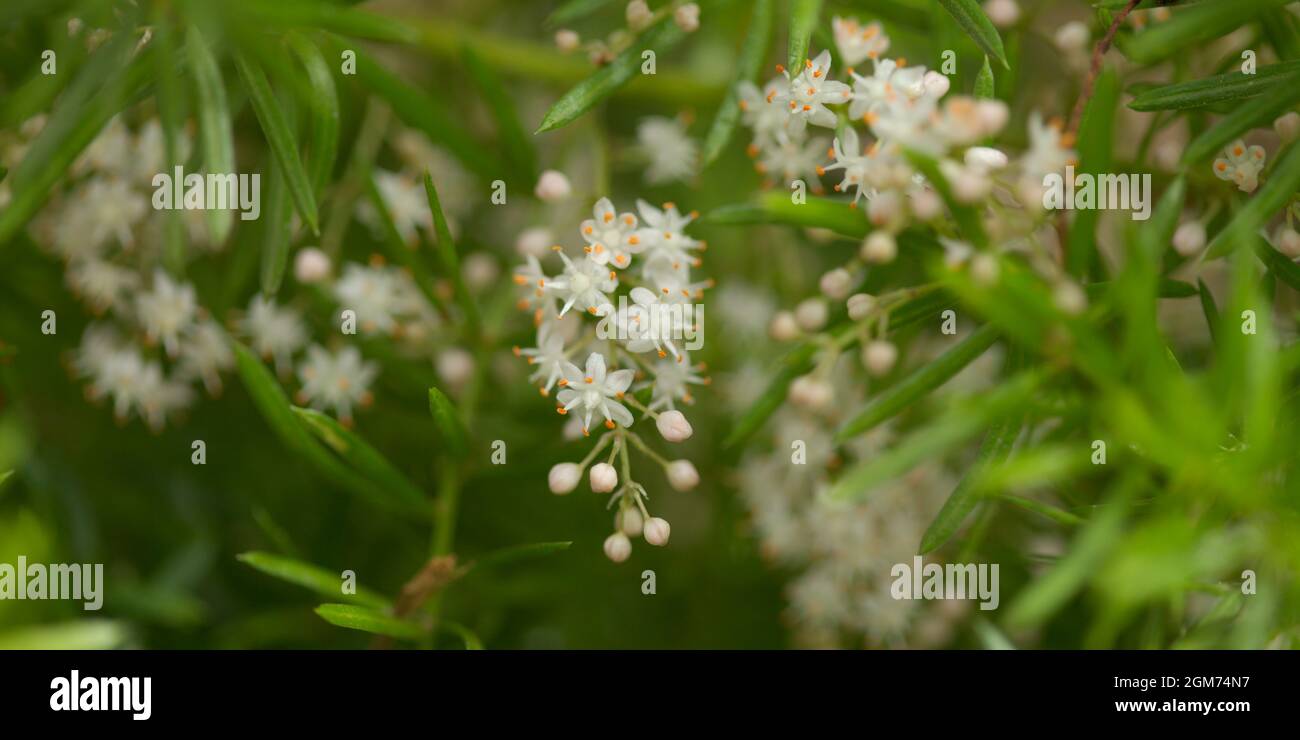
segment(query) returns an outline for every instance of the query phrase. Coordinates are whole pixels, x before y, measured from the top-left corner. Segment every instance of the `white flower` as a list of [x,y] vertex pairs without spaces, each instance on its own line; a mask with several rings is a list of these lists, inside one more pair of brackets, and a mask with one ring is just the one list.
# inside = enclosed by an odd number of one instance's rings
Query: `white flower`
[[679,459],[670,462],[666,468],[667,479],[672,487],[676,490],[685,492],[694,489],[698,484],[700,480],[699,474],[695,467],[689,460]]
[[[381,169],[375,169],[374,174],[375,183],[395,227],[405,243],[409,245],[417,241],[419,227],[430,232],[434,226],[428,199],[422,183],[411,177]],[[371,223],[377,223],[376,217],[370,216]],[[364,211],[368,216],[371,211]]]
[[1223,157],[1216,159],[1213,165],[1214,174],[1220,179],[1233,181],[1241,192],[1252,193],[1258,186],[1258,176],[1264,165],[1266,156],[1263,147],[1256,145],[1247,147],[1243,141],[1238,139],[1225,148]]
[[73,172],[79,175],[91,172],[119,177],[125,180],[132,162],[131,135],[120,117],[114,117],[86,148],[73,165]]
[[182,378],[199,378],[209,393],[215,395],[220,393],[222,386],[220,372],[231,368],[234,363],[234,356],[227,335],[215,321],[206,320],[194,324],[182,337],[178,370]]
[[971,147],[964,153],[964,161],[967,166],[985,174],[989,172],[1001,170],[1007,166],[1008,158],[1006,154],[997,149],[989,147]]
[[295,254],[294,269],[295,279],[301,284],[312,284],[321,282],[328,277],[332,267],[330,258],[322,251],[315,247],[304,247]]
[[574,463],[565,462],[554,465],[548,473],[548,486],[552,493],[559,495],[567,494],[575,489],[581,477],[582,471],[581,467]]
[[631,551],[631,543],[627,535],[622,532],[616,532],[608,537],[605,541],[603,546],[604,552],[609,559],[617,564],[626,561],[630,555]]
[[362,332],[368,334],[379,332],[390,333],[396,329],[399,317],[409,308],[408,295],[400,284],[399,272],[385,266],[372,266],[349,262],[342,276],[333,286],[335,297],[342,309],[354,311]]
[[1294,141],[1300,137],[1300,113],[1292,111],[1281,116],[1274,121],[1273,127],[1283,143],[1289,143]]
[[194,289],[187,283],[176,284],[159,268],[154,274],[152,290],[135,296],[136,313],[149,341],[162,343],[169,356],[177,356],[179,336],[193,321],[197,310]]
[[515,348],[515,355],[526,357],[529,364],[536,368],[529,378],[529,382],[535,384],[542,383],[540,390],[542,396],[547,397],[555,383],[561,378],[563,365],[567,362],[564,337],[558,330],[556,322],[547,321],[538,326],[537,339],[537,347],[526,349]]
[[143,392],[139,400],[140,414],[153,432],[158,433],[163,429],[167,418],[189,406],[193,398],[193,391],[187,383],[164,377],[158,363],[150,363],[144,367],[146,380],[143,384]]
[[855,19],[845,19],[837,16],[831,21],[836,45],[840,53],[840,61],[844,64],[850,66],[856,65],[869,58],[874,60],[879,58],[889,48],[890,40],[883,32],[880,24],[876,21],[861,27]]
[[752,156],[756,156],[759,152],[785,136],[785,129],[789,116],[785,108],[775,102],[782,88],[789,83],[783,78],[772,79],[761,91],[753,82],[745,81],[738,84],[738,103],[742,112],[742,122],[753,131],[753,140],[748,152]]
[[117,305],[122,297],[123,293],[137,289],[140,281],[138,275],[133,271],[102,260],[92,258],[71,263],[66,274],[66,280],[73,292],[83,299],[98,314]]
[[579,47],[581,40],[578,33],[569,29],[561,29],[556,32],[554,39],[557,48],[563,52],[568,53],[574,51]]
[[805,180],[815,192],[819,187],[817,178],[821,161],[827,150],[827,142],[825,138],[817,137],[802,142],[794,138],[788,138],[777,142],[763,150],[756,167],[759,172],[777,177],[784,186],[796,180]]
[[612,271],[591,260],[583,259],[576,262],[571,261],[563,252],[557,252],[566,266],[564,271],[560,276],[542,281],[546,293],[564,302],[558,314],[562,318],[574,304],[594,315],[603,315],[611,305],[606,293],[615,289],[617,285],[617,275]]
[[805,68],[791,80],[788,89],[778,96],[776,102],[786,108],[797,131],[809,123],[822,127],[835,128],[838,117],[825,105],[847,103],[852,96],[850,87],[844,83],[830,80],[831,58],[829,51],[823,50],[815,60],[805,60]]
[[927,70],[922,66],[901,68],[895,60],[886,59],[875,63],[873,74],[869,77],[853,74],[852,102],[849,109],[849,118],[859,120],[873,127],[882,112],[899,107],[905,107],[924,96],[926,92],[925,78]]
[[553,202],[565,199],[570,195],[572,189],[568,179],[564,174],[555,170],[547,170],[541,173],[534,192],[538,199],[548,202]]
[[689,422],[681,412],[676,410],[670,410],[659,414],[656,420],[656,427],[665,440],[672,442],[680,442],[692,437],[693,430]]
[[1087,24],[1076,20],[1065,23],[1059,27],[1054,36],[1054,41],[1058,49],[1068,54],[1078,53],[1084,50],[1089,42],[1090,34]]
[[1063,172],[1066,166],[1075,161],[1075,152],[1066,145],[1059,123],[1055,122],[1044,124],[1039,112],[1031,112],[1028,122],[1028,132],[1030,140],[1030,148],[1021,161],[1023,177],[1036,183],[1041,187],[1042,180],[1045,175]]
[[608,493],[614,490],[618,482],[618,476],[616,471],[612,465],[603,462],[595,465],[589,470],[589,483],[594,493]]
[[87,181],[71,194],[68,205],[60,211],[60,217],[53,225],[53,249],[66,260],[98,256],[113,240],[126,249],[135,244],[133,229],[149,210],[149,199],[125,181],[112,178],[95,177]]
[[819,169],[818,175],[832,171],[843,170],[843,180],[834,187],[838,191],[844,191],[851,187],[854,191],[853,203],[856,204],[859,198],[868,195],[870,188],[866,185],[872,156],[861,150],[857,132],[851,127],[846,127],[841,135],[834,140],[831,153],[834,159],[833,163]]
[[697,168],[698,147],[694,140],[687,135],[685,125],[679,118],[649,117],[638,123],[637,137],[640,150],[650,163],[645,173],[645,180],[652,185],[685,179],[693,174]]
[[681,214],[674,203],[664,203],[662,211],[643,200],[637,199],[637,208],[646,227],[637,231],[636,235],[643,249],[643,273],[649,274],[659,268],[666,266],[679,271],[683,265],[699,266],[699,259],[691,252],[704,249],[704,243],[685,234],[684,230],[698,215],[695,211],[685,215]]
[[691,365],[683,352],[678,361],[666,360],[655,363],[653,370],[654,380],[649,382],[640,384],[638,389],[649,385],[652,389],[652,397],[647,409],[656,410],[661,408],[674,409],[677,401],[689,404],[695,402],[690,390],[691,385],[706,385],[709,381],[696,372],[697,368]]
[[533,227],[521,232],[515,241],[515,249],[521,256],[541,258],[555,241],[550,230],[543,227]]
[[274,358],[277,371],[282,375],[288,370],[292,354],[306,344],[308,333],[299,315],[291,309],[277,307],[273,300],[258,294],[253,297],[245,314],[239,323],[240,332],[249,338],[252,349],[264,358]]
[[352,346],[345,346],[333,354],[317,344],[308,348],[307,357],[297,372],[302,385],[298,395],[300,402],[309,403],[315,409],[333,409],[344,425],[351,424],[353,406],[367,406],[372,398],[369,387],[378,373],[377,366],[363,360],[358,349]]
[[626,368],[607,374],[605,358],[600,353],[592,352],[587,359],[585,371],[570,363],[565,363],[562,368],[561,390],[557,394],[560,413],[565,414],[576,409],[582,416],[584,433],[589,433],[590,422],[594,413],[598,412],[604,417],[606,428],[614,429],[616,423],[624,427],[630,427],[634,420],[630,411],[619,402],[632,382],[634,373]]
[[669,523],[664,519],[657,517],[652,517],[644,522],[642,534],[647,543],[656,546],[664,546],[668,543],[671,529]]
[[687,312],[677,304],[660,300],[660,296],[645,287],[636,287],[629,293],[633,303],[625,309],[618,311],[616,319],[628,339],[626,346],[629,352],[640,353],[655,350],[661,359],[671,353],[679,362],[682,358],[674,340],[684,338],[687,333]]
[[617,214],[611,201],[607,198],[600,198],[593,207],[593,218],[585,220],[580,224],[580,232],[587,245],[584,249],[589,259],[597,265],[611,265],[619,270],[631,264],[631,256],[638,253],[644,248],[637,230],[637,217],[630,213]]

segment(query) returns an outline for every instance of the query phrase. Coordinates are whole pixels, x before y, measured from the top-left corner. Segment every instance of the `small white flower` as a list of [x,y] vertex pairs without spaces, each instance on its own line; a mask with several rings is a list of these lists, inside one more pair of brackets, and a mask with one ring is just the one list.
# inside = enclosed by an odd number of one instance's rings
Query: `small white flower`
[[1239,139],[1227,146],[1224,151],[1225,156],[1215,160],[1213,167],[1215,175],[1220,179],[1233,181],[1241,192],[1252,193],[1258,186],[1258,175],[1264,166],[1266,155],[1263,147],[1256,145],[1247,147],[1243,141]]
[[66,280],[74,293],[86,301],[93,311],[98,314],[118,305],[124,293],[136,290],[140,284],[139,275],[133,271],[99,259],[88,259],[71,262],[66,275]]
[[652,397],[647,409],[654,410],[662,408],[675,409],[677,400],[690,405],[695,402],[689,386],[708,384],[708,379],[699,375],[686,358],[684,351],[678,360],[664,360],[656,363],[653,368],[653,381],[639,385],[638,389],[648,386],[652,387]]
[[527,358],[528,363],[536,368],[529,378],[529,383],[540,384],[540,392],[543,397],[548,396],[553,386],[562,376],[563,365],[568,361],[565,351],[565,341],[555,322],[547,321],[538,326],[537,339],[537,347],[525,349],[515,348],[515,355]]
[[1030,140],[1030,149],[1020,161],[1024,179],[1036,183],[1040,188],[1045,175],[1063,173],[1066,166],[1074,162],[1076,158],[1075,152],[1066,145],[1059,123],[1054,121],[1044,124],[1039,113],[1035,111],[1030,114],[1028,122],[1028,132]]
[[576,463],[564,462],[553,465],[548,474],[548,486],[552,493],[559,495],[567,494],[575,489],[582,475],[582,470]]
[[860,198],[869,194],[868,179],[872,161],[872,154],[864,153],[860,148],[858,133],[851,127],[846,127],[843,133],[833,141],[831,153],[835,162],[819,169],[818,175],[837,170],[843,170],[843,180],[835,186],[835,190],[843,191],[853,187],[854,193],[853,204]]
[[684,265],[697,266],[701,261],[691,253],[704,248],[703,243],[685,234],[685,228],[699,215],[694,212],[682,215],[674,203],[664,203],[662,211],[643,200],[637,199],[637,208],[645,225],[635,233],[643,251],[643,273],[648,274],[660,267],[667,266],[674,270],[680,270]]
[[616,563],[621,563],[627,560],[630,555],[632,546],[628,536],[621,532],[616,532],[608,537],[605,541],[603,547],[605,555],[612,561]]
[[1085,292],[1077,283],[1062,279],[1055,287],[1053,293],[1054,302],[1057,308],[1067,315],[1075,316],[1083,313],[1087,307],[1087,298]]
[[317,344],[308,348],[307,357],[299,369],[298,373],[302,386],[297,398],[317,409],[333,409],[343,424],[351,424],[353,407],[368,405],[372,398],[369,388],[378,373],[378,368],[374,364],[363,360],[358,349],[353,346],[345,346],[333,354]]
[[687,133],[685,124],[678,118],[651,117],[642,120],[637,126],[637,139],[641,153],[651,162],[645,172],[645,181],[651,184],[659,184],[686,179],[695,173],[698,159],[698,145]]
[[656,426],[661,435],[669,442],[681,442],[691,437],[693,430],[689,422],[681,412],[676,410],[670,410],[659,414],[656,420]]
[[401,317],[412,311],[412,295],[402,273],[395,269],[382,265],[364,265],[357,263],[348,263],[344,269],[343,276],[332,286],[335,297],[342,309],[354,311],[362,332],[369,335],[376,332],[391,333],[397,329]]
[[562,252],[557,252],[565,265],[564,271],[560,276],[544,280],[542,286],[545,292],[563,302],[558,315],[562,317],[575,305],[594,315],[602,315],[609,310],[611,305],[606,293],[614,290],[617,285],[617,275],[612,271],[591,260],[585,259],[573,262]]
[[656,546],[665,546],[669,540],[671,529],[669,523],[664,519],[657,517],[652,517],[645,521],[642,534],[647,543]]
[[332,266],[329,256],[316,247],[304,247],[296,252],[294,264],[294,274],[297,281],[302,284],[313,284],[321,282],[329,276]]
[[[433,230],[433,220],[427,195],[421,182],[412,177],[376,168],[374,172],[375,184],[386,207],[393,223],[404,242],[409,245],[415,244],[418,238],[418,229],[423,229],[427,232]],[[371,223],[377,223],[377,216],[369,216]],[[368,209],[363,213],[370,214]]]
[[464,385],[473,374],[475,366],[473,355],[464,349],[456,346],[442,351],[437,355],[436,366],[439,377],[448,385],[453,388],[458,388]]
[[515,249],[521,256],[542,258],[555,240],[550,230],[543,227],[533,227],[521,232],[515,241]]
[[856,65],[869,58],[874,60],[879,58],[889,48],[890,40],[883,32],[880,24],[876,21],[861,27],[855,19],[845,19],[837,16],[831,21],[836,45],[840,53],[840,61],[844,64],[850,66]]
[[199,378],[210,395],[220,394],[222,387],[220,372],[231,368],[234,363],[234,354],[225,331],[214,321],[206,320],[194,324],[182,337],[178,370],[182,378]]
[[640,252],[645,247],[637,230],[637,218],[631,213],[617,214],[610,198],[600,198],[593,207],[593,218],[585,220],[580,224],[580,233],[587,245],[584,249],[589,259],[597,265],[611,265],[619,270],[631,265],[631,256]]
[[1076,20],[1065,23],[1059,27],[1054,36],[1054,41],[1058,49],[1068,54],[1078,53],[1085,50],[1091,37],[1087,24]]
[[291,309],[278,307],[272,300],[259,294],[253,297],[245,314],[239,323],[240,332],[249,338],[252,349],[264,358],[274,358],[277,372],[283,375],[288,371],[292,354],[306,344],[308,337],[306,328],[300,316]]
[[538,199],[548,202],[553,202],[565,199],[570,195],[572,190],[568,178],[562,173],[555,170],[546,170],[540,176],[534,192]]
[[738,84],[738,104],[742,112],[742,122],[753,131],[753,141],[747,153],[752,157],[786,135],[786,124],[790,117],[784,108],[774,101],[788,82],[783,78],[779,77],[772,80],[761,90],[752,82],[744,81]]
[[826,105],[848,103],[852,96],[851,88],[844,83],[830,80],[831,58],[829,51],[823,50],[815,60],[805,60],[805,67],[791,81],[788,88],[775,101],[786,109],[797,132],[806,124],[832,128],[836,127],[837,117]]
[[620,402],[635,376],[631,370],[623,369],[608,373],[604,356],[593,351],[587,359],[585,370],[566,362],[562,368],[561,390],[557,394],[560,413],[565,414],[576,409],[582,416],[584,433],[589,433],[591,418],[597,411],[604,417],[606,428],[614,429],[616,424],[629,428],[635,420],[630,412]]
[[760,173],[778,178],[781,184],[786,185],[797,180],[804,180],[815,192],[819,189],[818,172],[822,169],[820,163],[828,148],[826,139],[821,137],[814,138],[804,141],[791,137],[787,137],[763,149],[755,168]]
[[900,228],[905,220],[906,212],[903,207],[901,196],[895,191],[890,190],[877,193],[870,201],[867,207],[867,218],[872,225],[881,229],[893,230]]
[[589,483],[594,493],[607,493],[612,492],[618,483],[618,476],[616,471],[613,466],[607,463],[602,462],[592,466],[589,472]]
[[[927,95],[926,72],[924,66],[900,67],[897,61],[888,59],[876,62],[871,76],[853,75],[852,102],[849,109],[849,118],[874,126],[883,113],[900,109],[913,108],[911,104]],[[928,113],[929,105],[914,108],[920,113]],[[942,93],[932,98],[941,97]]]
[[112,178],[94,177],[77,188],[69,197],[69,202],[53,225],[52,244],[54,251],[67,260],[99,256],[113,241],[125,248],[131,248],[135,242],[133,229],[139,224],[149,210],[149,199],[125,181]]
[[187,283],[174,283],[163,270],[159,269],[154,272],[152,290],[136,296],[136,313],[149,341],[162,343],[169,356],[176,357],[180,333],[189,327],[196,314],[197,306],[193,287]]
[[680,340],[687,335],[686,313],[671,302],[661,301],[659,295],[643,287],[636,287],[629,293],[633,304],[617,312],[616,320],[629,340],[625,343],[628,351],[635,353],[655,351],[661,359],[671,353],[674,358],[680,361],[682,357],[675,340]]

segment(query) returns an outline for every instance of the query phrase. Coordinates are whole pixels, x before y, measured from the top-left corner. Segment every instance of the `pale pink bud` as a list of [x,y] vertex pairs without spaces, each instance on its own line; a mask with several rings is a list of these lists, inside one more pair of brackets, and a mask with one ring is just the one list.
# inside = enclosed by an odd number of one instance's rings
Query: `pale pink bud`
[[646,542],[654,546],[664,546],[668,543],[671,529],[669,524],[666,520],[656,517],[652,517],[644,523],[642,534]]
[[303,284],[311,284],[319,282],[327,278],[331,270],[331,260],[323,251],[314,247],[304,247],[297,252],[294,263],[294,274],[297,281]]
[[694,489],[698,484],[700,480],[699,474],[695,467],[689,460],[682,459],[670,462],[666,469],[666,475],[671,486],[677,491],[688,491]]
[[566,176],[562,173],[555,170],[546,170],[541,174],[535,189],[535,195],[543,201],[552,202],[567,198],[571,192],[571,186]]
[[659,414],[656,420],[656,427],[665,440],[672,442],[680,442],[692,437],[693,430],[689,422],[681,412],[676,410],[670,410]]
[[566,462],[554,465],[548,473],[548,484],[552,493],[560,495],[569,493],[575,489],[582,475],[582,469],[575,463]]
[[616,532],[608,537],[604,542],[603,548],[606,556],[612,561],[616,563],[621,563],[627,560],[631,553],[632,546],[628,536],[622,532]]
[[613,466],[607,463],[598,463],[591,468],[589,472],[589,482],[594,493],[608,493],[614,490],[617,485],[618,477],[617,473]]

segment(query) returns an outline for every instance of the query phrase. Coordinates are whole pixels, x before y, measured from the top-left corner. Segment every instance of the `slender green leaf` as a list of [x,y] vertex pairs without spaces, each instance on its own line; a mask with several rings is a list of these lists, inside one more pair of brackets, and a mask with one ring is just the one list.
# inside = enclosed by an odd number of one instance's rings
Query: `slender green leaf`
[[1276,86],[1294,86],[1300,76],[1300,59],[1276,64],[1260,66],[1252,76],[1237,71],[1203,79],[1161,86],[1142,91],[1129,103],[1129,107],[1138,111],[1175,110],[1194,108],[1251,97],[1262,94]]
[[1005,68],[1009,68],[1001,38],[996,29],[975,0],[937,0],[979,47],[986,54],[998,60]]
[[1219,320],[1220,322],[1219,312],[1213,296],[1208,287],[1204,282],[1198,278],[1198,282],[1200,302],[1202,309],[1205,316],[1212,342],[1217,344],[1218,340]]
[[649,49],[660,55],[669,50],[682,40],[685,34],[670,18],[665,18],[642,33],[640,39],[611,62],[568,91],[549,109],[535,133],[541,133],[565,126],[575,120],[629,81],[639,72],[643,63],[642,53]]
[[736,73],[727,93],[719,107],[712,124],[705,138],[702,150],[703,163],[707,166],[717,158],[729,141],[741,112],[739,94],[740,84],[744,82],[755,83],[762,65],[772,32],[774,0],[756,0],[751,15],[750,26],[736,64]]
[[549,554],[566,550],[572,545],[571,541],[533,543],[514,546],[491,552],[480,557],[468,565],[466,569],[494,568],[542,557]]
[[1264,94],[1236,107],[1212,126],[1204,131],[1189,144],[1182,158],[1182,163],[1187,167],[1214,156],[1235,139],[1255,127],[1272,125],[1273,120],[1300,101],[1300,84],[1275,86]]
[[428,630],[412,622],[390,616],[376,609],[347,604],[328,603],[319,605],[314,611],[324,620],[336,626],[399,639],[414,641],[422,639]]
[[441,439],[449,455],[453,458],[463,456],[468,448],[467,435],[460,415],[448,397],[436,387],[431,387],[428,392],[430,412],[433,418]]
[[731,225],[776,224],[827,229],[851,238],[861,239],[869,232],[869,225],[864,215],[860,210],[850,207],[848,201],[839,201],[822,198],[808,198],[804,204],[794,204],[787,193],[775,191],[759,196],[755,202],[722,206],[704,215],[700,223]]
[[482,641],[475,633],[459,623],[453,622],[444,622],[440,624],[440,629],[454,633],[462,640],[466,650],[475,651],[480,651],[484,649]]
[[974,97],[982,99],[991,99],[995,97],[995,86],[994,77],[989,60],[989,56],[985,55],[983,61],[981,69],[976,78],[974,86]]
[[[234,145],[230,110],[225,87],[218,64],[208,44],[197,27],[191,26],[187,33],[186,47],[188,66],[195,83],[195,99],[198,105],[199,131],[199,144],[205,171],[211,174],[235,174]],[[224,244],[233,225],[233,211],[218,209],[207,209],[204,214],[212,243],[216,245]]]
[[344,427],[332,417],[315,410],[294,406],[292,410],[304,426],[315,436],[334,451],[357,472],[394,495],[405,500],[412,509],[425,506],[425,495],[378,451],[362,438]]
[[932,157],[919,152],[908,150],[904,154],[912,164],[934,187],[945,202],[957,223],[962,236],[977,247],[987,246],[987,239],[979,213],[974,207],[958,200],[946,178],[941,171],[938,164]]
[[1022,420],[1008,417],[995,422],[986,434],[979,450],[976,460],[949,496],[935,518],[924,533],[918,550],[919,554],[926,554],[938,548],[950,539],[979,502],[979,494],[975,485],[979,471],[999,464],[1007,458],[1021,432]]
[[297,211],[313,234],[319,234],[317,206],[311,179],[308,175],[300,159],[296,136],[291,129],[284,113],[272,90],[263,70],[256,62],[243,55],[237,55],[235,59],[237,68],[248,90],[251,104],[276,160],[281,166],[284,179]]
[[432,217],[436,239],[436,248],[446,277],[453,285],[458,306],[464,314],[471,336],[478,333],[481,322],[477,306],[463,278],[454,241],[440,203],[436,188],[430,174],[426,172],[424,178],[424,186]]
[[621,1],[622,0],[567,0],[546,17],[543,25],[552,28],[565,25],[574,21],[581,20]]
[[123,647],[131,637],[128,625],[119,621],[103,619],[80,619],[71,621],[14,628],[0,633],[0,650],[105,650]]
[[[1078,142],[1079,161],[1075,172],[1098,176],[1111,171],[1116,106],[1119,93],[1118,77],[1113,68],[1106,67],[1097,78],[1093,95],[1086,107],[1080,123]],[[1077,211],[1068,231],[1068,266],[1071,273],[1078,276],[1092,276],[1099,265],[1096,230],[1100,211],[1093,208]]]
[[311,131],[309,166],[311,171],[311,178],[316,194],[320,195],[330,179],[337,155],[340,113],[337,91],[330,68],[319,48],[301,33],[291,31],[285,39],[306,70],[311,90],[309,102]]
[[1293,290],[1300,291],[1300,267],[1290,258],[1282,254],[1263,239],[1256,236],[1253,240],[1253,244],[1256,254],[1273,276],[1285,284]]
[[936,359],[914,370],[905,378],[878,395],[839,429],[835,436],[835,441],[840,444],[853,437],[864,433],[891,418],[923,397],[941,386],[985,352],[999,336],[999,332],[988,324],[981,327]]
[[1268,179],[1235,215],[1232,220],[1211,242],[1206,254],[1207,259],[1217,258],[1229,253],[1248,240],[1278,212],[1282,210],[1300,187],[1300,145],[1293,143],[1281,154]]
[[389,606],[388,600],[379,595],[358,586],[354,595],[343,592],[343,579],[339,573],[332,572],[318,566],[291,558],[264,552],[253,551],[236,555],[238,560],[263,573],[295,585],[305,588],[323,596],[335,598],[342,598],[360,605],[383,609]]
[[788,57],[787,68],[792,75],[799,73],[809,55],[809,41],[818,24],[822,6],[822,0],[791,0],[790,9],[790,20],[788,38]]
[[1163,60],[1190,46],[1221,37],[1229,32],[1276,7],[1285,4],[1291,0],[1231,0],[1227,2],[1205,2],[1183,8],[1172,14],[1169,20],[1151,25],[1141,32],[1121,42],[1120,47],[1133,62],[1145,65]]
[[260,253],[260,289],[265,296],[273,296],[277,293],[286,270],[291,237],[291,218],[292,208],[285,184],[284,169],[278,161],[271,161],[267,181],[267,194],[263,217],[262,247]]

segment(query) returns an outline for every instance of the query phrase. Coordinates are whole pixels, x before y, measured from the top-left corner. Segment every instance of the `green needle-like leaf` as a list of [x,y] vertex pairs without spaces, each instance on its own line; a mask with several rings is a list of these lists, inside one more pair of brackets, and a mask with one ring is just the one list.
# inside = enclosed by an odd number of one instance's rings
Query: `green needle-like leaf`
[[1009,417],[998,421],[989,429],[981,445],[975,461],[954,489],[922,537],[917,553],[925,554],[937,549],[950,539],[978,504],[980,499],[976,484],[979,472],[1006,460],[1021,432],[1022,419]]
[[329,623],[340,627],[404,640],[415,641],[422,639],[428,630],[412,622],[390,616],[376,609],[355,605],[330,603],[318,606],[315,611],[319,616]]
[[465,64],[476,83],[495,120],[497,134],[507,158],[514,165],[505,175],[528,187],[532,186],[538,173],[537,155],[531,138],[521,123],[514,99],[495,72],[482,59],[480,54],[467,44],[462,53]]
[[1009,68],[1001,38],[996,29],[976,0],[937,0],[984,53],[998,60],[1005,68]]
[[458,457],[464,455],[468,447],[467,434],[460,416],[454,405],[448,397],[436,387],[431,387],[428,392],[430,412],[432,416],[439,434],[448,453],[452,457]]
[[309,165],[315,193],[319,196],[329,181],[337,155],[340,115],[338,95],[330,68],[319,48],[299,32],[292,32],[286,36],[286,42],[305,68],[312,95],[309,101],[311,138],[309,148]]
[[981,69],[976,78],[974,86],[974,97],[981,99],[991,99],[995,97],[995,81],[987,53],[984,57]]
[[741,113],[739,95],[739,87],[742,82],[755,82],[763,62],[770,39],[772,28],[774,0],[755,0],[749,29],[737,62],[735,76],[719,108],[703,144],[702,159],[705,166],[713,162],[726,146],[732,135]]
[[850,208],[848,201],[839,201],[822,198],[808,198],[804,204],[793,203],[787,193],[774,191],[759,196],[755,202],[728,205],[717,208],[703,216],[700,223],[731,225],[776,224],[827,229],[850,238],[859,239],[865,237],[869,230],[869,224],[861,210]]
[[841,427],[835,436],[835,442],[840,443],[866,432],[894,416],[926,395],[937,389],[985,352],[999,336],[999,332],[991,326],[984,325],[936,359],[914,370],[904,379],[890,387],[870,401],[863,409]]
[[[208,44],[197,27],[191,26],[187,34],[186,48],[188,65],[195,84],[195,99],[198,106],[199,128],[199,145],[205,171],[210,174],[235,174],[234,148],[231,116],[224,82],[217,62]],[[213,245],[223,245],[233,225],[233,213],[227,210],[209,209],[204,213]]]
[[1166,21],[1154,24],[1120,44],[1121,48],[1131,60],[1139,64],[1149,64],[1163,60],[1190,46],[1220,37],[1276,7],[1285,4],[1291,0],[1231,0],[1227,2],[1203,2],[1179,9]]
[[281,167],[284,180],[297,211],[313,234],[319,234],[317,206],[311,179],[308,175],[301,161],[297,139],[290,127],[283,110],[278,102],[262,69],[253,60],[238,54],[235,59],[237,68],[247,87],[251,104],[274,156]]
[[685,34],[670,18],[666,18],[644,31],[638,42],[627,49],[611,62],[571,89],[554,104],[546,114],[535,133],[541,133],[559,128],[572,122],[632,79],[640,70],[643,63],[642,53],[648,49],[659,55],[669,50],[682,40]]
[[791,75],[798,75],[809,55],[809,42],[819,20],[823,0],[791,0],[787,67]]
[[1260,95],[1276,86],[1294,86],[1300,74],[1300,59],[1271,65],[1260,66],[1252,76],[1237,71],[1203,79],[1156,87],[1142,92],[1129,103],[1130,108],[1139,111],[1174,110],[1194,108]]
[[357,472],[395,496],[405,500],[406,504],[415,509],[425,505],[425,495],[378,451],[362,438],[344,427],[332,417],[311,409],[292,407],[293,412],[304,426],[317,438],[336,453]]
[[295,585],[303,587],[323,596],[346,599],[360,605],[383,609],[389,606],[388,600],[379,595],[364,588],[358,587],[355,594],[344,593],[342,589],[342,579],[340,575],[315,565],[291,558],[264,552],[247,552],[236,556],[238,560],[263,573]]

